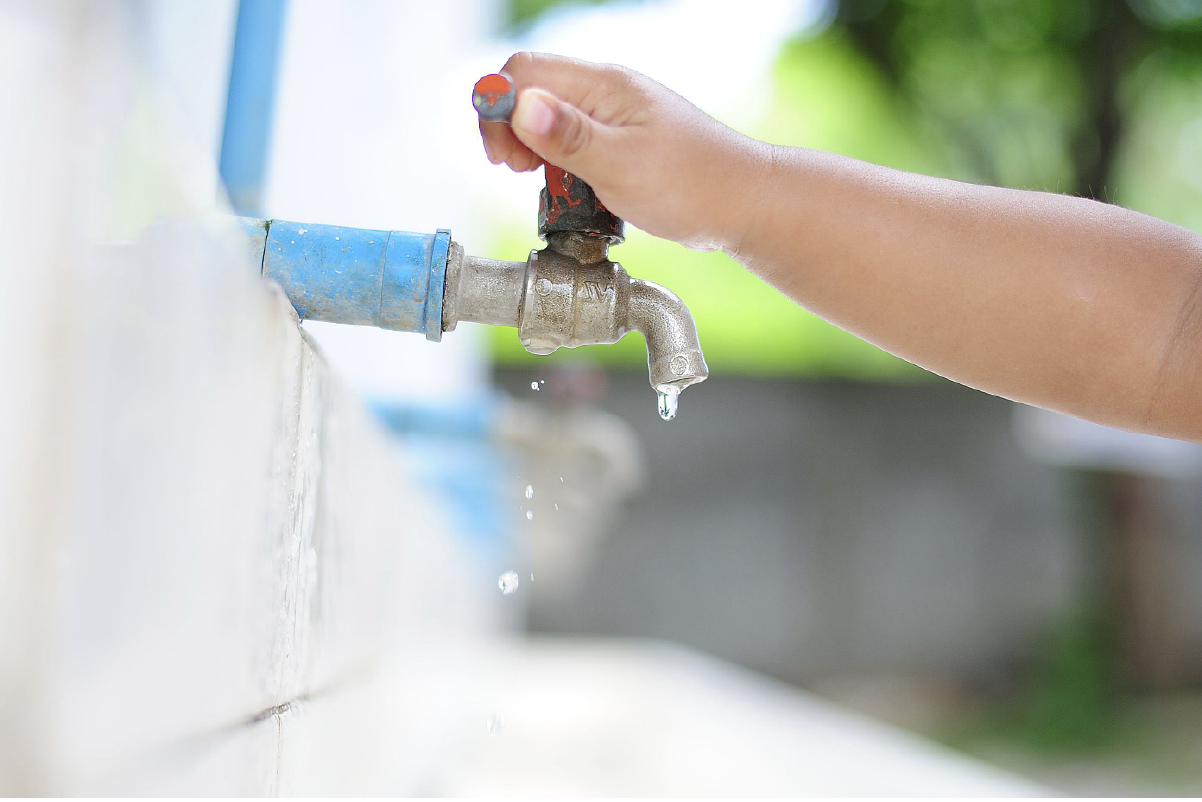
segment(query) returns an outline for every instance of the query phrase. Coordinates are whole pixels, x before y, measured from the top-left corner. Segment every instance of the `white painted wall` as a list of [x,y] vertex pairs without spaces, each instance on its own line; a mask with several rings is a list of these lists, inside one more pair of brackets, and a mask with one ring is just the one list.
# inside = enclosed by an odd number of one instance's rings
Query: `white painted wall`
[[[17,244],[3,270],[11,312],[0,317],[0,375],[4,375],[0,447],[0,792],[42,794],[178,790],[255,794],[276,789],[280,746],[302,707],[349,683],[385,653],[437,661],[441,642],[478,639],[497,627],[493,588],[483,582],[445,513],[417,483],[411,458],[328,369],[282,294],[260,278],[215,200],[212,161],[180,127],[186,115],[163,98],[147,53],[146,18],[137,7],[29,4],[4,11],[5,81],[0,107],[12,110],[2,136],[4,239]],[[405,792],[421,761],[409,761],[387,789]],[[220,770],[187,772],[214,749]]]

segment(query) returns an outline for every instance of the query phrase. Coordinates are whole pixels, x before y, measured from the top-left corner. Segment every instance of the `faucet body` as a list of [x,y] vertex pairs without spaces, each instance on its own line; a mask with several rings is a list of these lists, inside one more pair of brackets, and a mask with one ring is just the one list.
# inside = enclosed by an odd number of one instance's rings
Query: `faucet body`
[[446,298],[443,308],[444,330],[450,331],[461,321],[517,327],[522,345],[533,354],[550,354],[558,348],[616,342],[632,330],[641,333],[647,342],[650,385],[658,390],[668,386],[680,390],[707,377],[708,373],[691,315],[677,296],[657,284],[631,277],[621,265],[608,259],[606,244],[571,234],[551,237],[547,249],[532,251],[526,262],[508,262],[467,256],[453,243],[446,277]]

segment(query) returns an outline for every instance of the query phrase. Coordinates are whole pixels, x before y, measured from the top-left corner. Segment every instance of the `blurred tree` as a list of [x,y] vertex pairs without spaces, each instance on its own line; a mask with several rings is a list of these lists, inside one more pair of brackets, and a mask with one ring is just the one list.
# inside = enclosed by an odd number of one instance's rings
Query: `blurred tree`
[[879,68],[926,133],[929,146],[949,152],[957,177],[987,183],[1058,191],[1113,201],[1115,169],[1140,83],[1139,67],[1151,56],[1159,60],[1159,67],[1196,72],[1202,65],[1202,0],[841,0],[835,24],[847,31],[861,53]]

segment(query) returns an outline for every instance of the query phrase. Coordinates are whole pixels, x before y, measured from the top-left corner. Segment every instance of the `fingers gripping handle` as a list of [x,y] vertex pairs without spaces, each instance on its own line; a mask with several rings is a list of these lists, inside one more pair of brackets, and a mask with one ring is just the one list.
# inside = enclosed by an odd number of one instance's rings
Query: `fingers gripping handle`
[[[545,187],[540,193],[540,206],[538,218],[538,231],[540,238],[546,239],[550,235],[563,232],[572,232],[603,239],[612,244],[620,242],[624,239],[624,222],[610,212],[596,196],[591,186],[576,176],[550,164],[545,164]],[[502,73],[483,76],[475,85],[473,91],[473,105],[482,121],[510,123],[516,100],[516,89],[511,79]]]

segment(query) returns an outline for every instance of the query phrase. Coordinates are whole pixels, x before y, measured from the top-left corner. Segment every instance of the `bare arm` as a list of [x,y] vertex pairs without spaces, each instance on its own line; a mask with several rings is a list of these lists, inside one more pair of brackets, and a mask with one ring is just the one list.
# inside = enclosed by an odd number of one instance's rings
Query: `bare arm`
[[[699,248],[722,248],[801,305],[870,342],[937,373],[985,391],[1122,428],[1202,441],[1202,236],[1120,207],[1067,196],[985,187],[909,174],[815,151],[766,145],[744,137],[717,123],[667,89],[631,71],[550,56],[519,54],[506,66],[520,88],[513,129],[484,127],[490,158],[529,170],[546,159],[586,178],[612,210],[648,231]],[[678,188],[666,200],[661,186]]]
[[738,259],[806,308],[874,344],[937,373],[988,392],[1119,427],[1202,440],[1202,312],[1198,290],[1202,281],[1202,237],[1154,218],[1095,201],[1059,195],[979,186],[909,174],[811,150],[773,148],[762,167],[765,197],[744,237],[735,246]]

